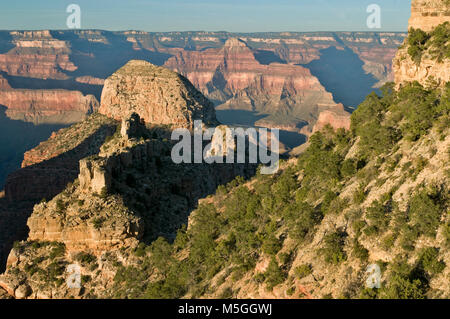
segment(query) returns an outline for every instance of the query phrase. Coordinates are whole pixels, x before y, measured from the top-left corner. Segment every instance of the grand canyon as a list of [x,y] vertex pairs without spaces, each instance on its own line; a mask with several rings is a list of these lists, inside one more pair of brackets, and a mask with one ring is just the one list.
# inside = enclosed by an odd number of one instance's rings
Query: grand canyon
[[274,127],[282,128],[282,140],[288,150],[303,144],[322,113],[321,121],[334,123],[338,126],[348,126],[348,121],[343,120],[348,112],[353,109],[371,92],[387,81],[393,80],[392,60],[406,33],[271,33],[237,34],[218,32],[173,32],[169,33],[88,31],[10,31],[0,33],[0,103],[2,110],[2,128],[6,131],[11,126],[30,133],[8,136],[2,144],[0,187],[4,185],[6,176],[20,166],[22,154],[49,137],[54,130],[77,122],[98,109],[105,79],[131,59],[141,59],[173,70],[185,76],[198,89],[217,106],[218,119],[227,124]]
[[[450,4],[447,0],[413,1],[408,32],[281,32],[277,33],[163,32],[82,30],[0,31],[0,44],[0,258],[0,298],[34,299],[69,298],[309,298],[450,298],[449,144],[450,81]],[[201,120],[207,128],[280,128],[280,171],[272,175],[262,175],[256,163],[175,164],[171,158],[173,128],[193,129],[195,120]],[[383,288],[366,287],[364,276],[370,264],[382,269]],[[76,264],[82,271],[80,288],[66,286],[66,267]]]

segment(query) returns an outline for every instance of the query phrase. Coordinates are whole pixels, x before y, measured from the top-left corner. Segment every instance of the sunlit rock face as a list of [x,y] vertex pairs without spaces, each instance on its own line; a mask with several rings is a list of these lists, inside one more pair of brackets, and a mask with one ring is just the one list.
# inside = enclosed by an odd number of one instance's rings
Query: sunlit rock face
[[188,81],[182,76],[165,68],[156,66],[146,61],[133,60],[129,62],[106,80],[102,95],[101,104],[99,112],[117,120],[121,120],[133,112],[137,113],[146,123],[161,125],[171,125],[175,127],[184,127],[193,128],[193,120],[201,120],[206,124],[216,124],[215,110],[212,104]]
[[[403,83],[416,81],[423,85],[427,86],[434,82],[434,85],[443,85],[450,80],[450,59],[438,59],[433,55],[434,48],[428,48],[423,50],[419,61],[414,61],[408,51],[409,46],[406,41],[404,46],[399,49],[393,62],[393,66],[397,87]],[[409,24],[409,28],[420,29],[427,32],[433,31],[438,26],[443,28],[450,29],[450,2],[446,0],[412,0],[412,15]]]
[[420,29],[428,32],[434,29],[438,25],[450,20],[450,2],[447,0],[412,0],[412,12],[411,17],[409,21],[409,27],[411,28]]

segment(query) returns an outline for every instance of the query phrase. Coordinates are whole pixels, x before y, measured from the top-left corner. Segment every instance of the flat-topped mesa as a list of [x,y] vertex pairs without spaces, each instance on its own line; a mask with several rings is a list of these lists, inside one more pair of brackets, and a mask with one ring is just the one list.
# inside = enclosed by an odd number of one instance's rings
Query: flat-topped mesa
[[409,28],[420,29],[427,32],[432,31],[436,26],[450,20],[450,0],[412,0],[412,10],[411,17],[409,21]]
[[193,128],[194,120],[202,120],[205,125],[218,125],[213,104],[184,77],[165,68],[156,66],[146,61],[132,60],[116,72],[106,80],[101,99],[100,113],[117,120],[122,120],[131,113],[136,112],[146,123],[157,125],[169,125],[175,128],[181,127],[188,128]]

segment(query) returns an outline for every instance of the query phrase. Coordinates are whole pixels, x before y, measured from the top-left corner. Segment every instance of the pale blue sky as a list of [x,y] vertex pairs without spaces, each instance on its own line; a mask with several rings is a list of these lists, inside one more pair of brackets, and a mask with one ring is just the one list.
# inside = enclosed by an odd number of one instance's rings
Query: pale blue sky
[[[80,5],[82,12],[82,29],[168,31],[228,31],[232,32],[301,31],[406,31],[409,17],[411,0],[243,0],[8,0],[1,0],[0,5],[0,29],[66,29],[66,7],[72,3]],[[382,28],[377,30],[368,29],[366,23],[367,16],[366,9],[369,4],[377,4],[381,7]]]

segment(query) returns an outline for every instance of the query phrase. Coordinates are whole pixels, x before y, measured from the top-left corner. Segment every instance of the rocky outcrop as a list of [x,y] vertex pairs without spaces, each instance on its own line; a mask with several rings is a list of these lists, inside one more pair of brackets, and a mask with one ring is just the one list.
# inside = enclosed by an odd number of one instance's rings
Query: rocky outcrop
[[98,109],[99,104],[95,97],[91,95],[84,96],[81,92],[76,91],[56,90],[33,90],[12,89],[0,91],[0,105],[7,106],[6,115],[10,118],[16,120],[20,120],[37,124],[50,123],[60,123],[70,124],[78,122],[82,120],[88,115],[92,113]]
[[409,21],[409,28],[420,29],[427,32],[431,31],[438,25],[450,20],[450,2],[447,0],[412,0],[412,12],[411,17]]
[[328,125],[335,129],[343,128],[349,131],[351,122],[350,118],[347,113],[344,109],[342,105],[338,105],[340,106],[333,110],[326,110],[321,112],[315,125],[314,124],[313,133],[319,131]]
[[[90,198],[90,201],[80,206],[77,201],[72,204],[69,202],[64,202],[64,209],[60,208],[63,196],[58,196],[54,201],[37,205],[27,223],[30,230],[28,240],[33,241],[44,241],[64,243],[69,252],[84,251],[90,251],[95,253],[107,250],[118,249],[124,246],[128,247],[136,243],[143,235],[144,226],[141,218],[123,206],[119,200],[115,199],[107,203],[103,199]],[[94,209],[94,206],[101,207],[98,211]]]
[[419,65],[413,61],[406,48],[402,48],[398,52],[394,62],[395,78],[395,82],[399,85],[406,82],[412,82],[416,81],[423,85],[427,86],[431,84],[435,81],[439,85],[443,85],[450,80],[450,60],[445,60],[440,63],[429,57],[423,57]]
[[193,128],[193,120],[201,120],[206,124],[213,125],[217,123],[213,105],[188,81],[182,76],[174,72],[147,62],[138,60],[129,62],[106,80],[102,95],[99,112],[117,120],[121,120],[133,112],[137,113],[146,123],[160,125],[171,125],[175,127],[186,127]]
[[410,30],[415,29],[419,29],[428,32],[429,39],[414,51],[420,50],[421,52],[417,53],[417,57],[412,57],[409,51],[410,45],[407,38],[404,44],[398,51],[393,63],[395,77],[395,81],[398,87],[403,83],[416,81],[425,86],[432,85],[443,85],[450,80],[450,60],[447,58],[440,59],[435,54],[435,50],[444,50],[440,47],[435,49],[433,46],[434,36],[432,31],[438,27],[443,29],[448,35],[450,32],[450,3],[446,0],[414,0],[412,3],[412,16],[409,22]]
[[[68,251],[92,251],[97,254],[124,246],[129,247],[133,245],[145,235],[151,237],[159,235],[174,236],[176,230],[186,218],[198,199],[214,192],[217,186],[231,181],[236,175],[249,176],[255,172],[256,165],[241,164],[209,165],[205,164],[175,165],[169,155],[173,144],[160,139],[139,139],[129,136],[129,129],[127,135],[116,134],[113,138],[103,145],[99,154],[81,160],[78,180],[51,201],[37,205],[27,223],[30,230],[29,241],[55,241],[64,243]],[[163,226],[153,218],[153,213],[160,218],[170,218],[170,225]],[[141,123],[138,119],[132,123]]]
[[66,79],[70,77],[64,72],[72,72],[78,69],[70,59],[70,45],[65,41],[59,40],[53,37],[50,31],[45,30],[43,31],[13,31],[9,33],[10,39],[11,50],[0,55],[0,70],[6,72],[10,75],[47,79]]

